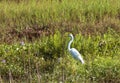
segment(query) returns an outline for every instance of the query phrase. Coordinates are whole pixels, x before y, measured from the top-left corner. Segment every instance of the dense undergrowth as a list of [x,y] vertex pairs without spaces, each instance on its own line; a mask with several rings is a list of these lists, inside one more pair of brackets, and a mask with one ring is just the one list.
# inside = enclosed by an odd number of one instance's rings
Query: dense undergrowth
[[93,34],[100,33],[104,34],[108,29],[109,27],[113,29],[118,33],[120,32],[120,28],[119,30],[120,24],[120,6],[117,0],[101,0],[103,1],[97,0],[88,0],[90,1],[78,0],[75,1],[71,0],[63,0],[62,2],[56,1],[49,1],[51,0],[46,1],[32,0],[23,1],[15,0],[17,1],[11,0],[13,1],[9,1],[5,0],[7,1],[1,1],[0,4],[0,14],[0,38],[1,42],[6,42],[10,43],[14,41],[15,42],[21,39],[28,38],[26,39],[31,41],[42,36],[41,34],[49,35],[50,34],[54,34],[55,30],[57,29],[62,32],[69,32],[80,33],[80,32],[85,35],[86,34]]
[[[120,65],[119,61],[120,53],[120,40],[118,35],[111,35],[112,32],[102,35],[104,36],[85,37],[80,34],[76,34],[75,36],[75,40],[72,46],[77,48],[80,52],[85,60],[85,64],[83,65],[79,62],[74,60],[67,51],[67,45],[69,38],[65,36],[68,35],[67,33],[63,36],[58,32],[52,36],[48,37],[44,37],[44,38],[39,40],[32,43],[23,42],[10,45],[4,44],[0,45],[0,51],[1,59],[0,57],[1,62],[0,67],[1,71],[0,72],[2,77],[7,79],[9,77],[9,73],[11,72],[13,78],[19,80],[20,76],[23,79],[27,78],[28,79],[30,75],[34,77],[30,79],[28,80],[34,81],[38,79],[40,79],[44,82],[46,80],[50,82],[51,81],[56,82],[62,80],[63,80],[67,82],[73,81],[71,82],[86,81],[98,81],[96,82],[103,81],[110,82],[116,81],[120,82],[119,80],[120,76],[120,70],[119,72]],[[37,77],[38,73],[43,79]],[[63,76],[63,72],[64,74],[66,76]],[[117,34],[115,33],[114,33],[112,34]],[[48,74],[47,75],[47,76],[44,75]],[[34,78],[35,75],[36,78]],[[64,77],[64,79],[61,78]],[[87,80],[84,79],[89,79]]]
[[[38,82],[39,83],[60,83],[58,82],[73,83],[85,82],[87,83],[91,82],[98,83],[120,83],[120,64],[119,62],[120,54],[120,4],[118,0],[91,0],[87,1],[83,0],[77,0],[75,1],[71,0],[67,0],[49,1],[51,0],[45,1],[37,0],[21,1],[17,0],[5,1],[1,0],[0,5],[0,20],[0,82],[17,82],[34,83]],[[68,34],[73,32],[75,39],[71,47],[75,47],[82,55],[85,61],[84,65],[72,58],[72,56],[68,53],[67,46],[69,39]]]

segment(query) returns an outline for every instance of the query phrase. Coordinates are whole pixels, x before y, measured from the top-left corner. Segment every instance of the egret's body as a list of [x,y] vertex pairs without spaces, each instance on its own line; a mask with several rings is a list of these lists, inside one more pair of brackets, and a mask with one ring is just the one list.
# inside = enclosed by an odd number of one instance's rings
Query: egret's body
[[72,56],[76,59],[82,62],[83,65],[84,63],[84,61],[80,53],[74,48],[70,48],[71,44],[72,43],[74,38],[72,34],[68,35],[72,38],[71,39],[69,43],[68,44],[68,49]]

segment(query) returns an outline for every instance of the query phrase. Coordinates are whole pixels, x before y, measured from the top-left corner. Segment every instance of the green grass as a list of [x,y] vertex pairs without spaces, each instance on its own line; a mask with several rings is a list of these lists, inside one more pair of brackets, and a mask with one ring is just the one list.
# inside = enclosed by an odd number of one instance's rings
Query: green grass
[[120,11],[120,5],[117,0],[113,1],[114,0],[101,0],[103,1],[97,0],[83,1],[75,0],[77,1],[69,0],[69,2],[68,4],[68,0],[65,0],[61,2],[57,1],[53,1],[51,2],[50,0],[46,1],[31,1],[33,0],[27,1],[23,1],[19,2],[12,0],[14,1],[1,1],[0,4],[0,8],[1,6],[0,12],[2,12],[0,15],[0,38],[1,42],[0,43],[6,42],[10,43],[18,41],[20,39],[25,40],[26,37],[28,41],[29,40],[34,40],[34,38],[38,37],[42,34],[49,35],[49,34],[53,34],[57,28],[60,32],[72,32],[77,33],[81,32],[83,34],[93,34],[100,33],[104,34],[108,29],[109,27],[116,31],[116,33],[119,33],[120,31],[120,15],[119,9]]
[[83,22],[87,22],[91,21],[93,22],[100,19],[103,19],[105,16],[116,17],[119,15],[120,6],[117,0],[113,1],[114,0],[101,0],[103,1],[97,0],[82,1],[76,0],[73,4],[73,0],[69,0],[69,2],[68,4],[68,0],[65,0],[60,3],[61,2],[56,1],[50,2],[52,1],[31,1],[33,0],[19,3],[3,1],[0,4],[1,9],[0,10],[2,12],[0,15],[1,28],[3,24],[6,27],[11,27],[24,28],[27,26],[33,26],[34,24],[43,25],[50,23],[54,23],[66,21],[75,21],[77,20]]
[[[66,83],[75,83],[84,82],[88,83],[92,82],[97,83],[111,82],[118,83],[120,82],[120,65],[119,61],[120,55],[120,37],[119,39],[120,33],[120,4],[118,0],[91,0],[87,1],[83,0],[63,0],[62,2],[56,1],[39,1],[35,0],[23,1],[16,0],[8,1],[0,1],[0,16],[0,82],[7,83],[7,82],[32,83],[40,82],[43,83],[57,83],[63,81]],[[68,34],[73,33],[75,39],[71,47],[75,47],[82,55],[85,61],[84,65],[72,58],[67,49],[67,45],[69,41]],[[26,45],[21,45],[22,40]]]
[[[60,78],[62,81],[62,74],[63,72],[66,77],[64,79],[65,82],[70,82],[70,81],[74,82],[81,81],[85,81],[85,79],[88,79],[88,81],[92,80],[97,82],[102,81],[107,81],[109,82],[110,80],[115,81],[116,79],[116,82],[119,81],[120,75],[119,67],[120,47],[120,39],[118,39],[118,35],[112,35],[108,32],[109,33],[102,35],[104,36],[85,37],[80,34],[75,35],[75,40],[72,46],[78,49],[82,55],[85,61],[85,65],[83,65],[79,62],[74,60],[67,51],[67,49],[68,37],[63,37],[67,35],[67,34],[62,36],[58,31],[57,33],[52,36],[48,37],[45,37],[42,39],[33,43],[27,43],[26,41],[24,46],[23,46],[18,43],[12,45],[8,45],[4,44],[0,46],[0,50],[1,59],[0,57],[1,62],[0,66],[1,70],[1,75],[10,77],[8,75],[9,71],[12,72],[12,77],[13,75],[14,79],[20,80],[21,79],[16,79],[24,76],[24,79],[29,79],[30,75],[34,76],[30,79],[31,81],[38,80],[37,75],[38,71],[42,77],[41,81],[45,81],[46,79],[49,83],[51,79],[53,82],[57,82]],[[62,58],[60,62],[58,62],[58,58]],[[7,62],[2,62],[4,60]]]

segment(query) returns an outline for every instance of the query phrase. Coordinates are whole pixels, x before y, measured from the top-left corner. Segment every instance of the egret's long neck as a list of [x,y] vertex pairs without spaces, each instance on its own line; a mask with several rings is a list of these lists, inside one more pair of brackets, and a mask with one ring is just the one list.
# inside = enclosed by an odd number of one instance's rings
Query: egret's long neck
[[74,38],[73,37],[72,35],[71,38],[71,39],[68,44],[68,50],[72,49],[70,48],[71,44],[72,43]]

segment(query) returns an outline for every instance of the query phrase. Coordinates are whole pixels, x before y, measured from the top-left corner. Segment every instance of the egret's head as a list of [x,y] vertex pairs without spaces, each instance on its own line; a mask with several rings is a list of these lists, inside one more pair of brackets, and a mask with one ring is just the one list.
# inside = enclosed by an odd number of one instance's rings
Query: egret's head
[[73,36],[70,32],[69,37],[73,37]]
[[74,38],[72,34],[70,32],[69,37],[73,39]]

